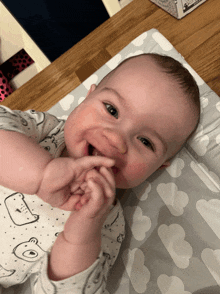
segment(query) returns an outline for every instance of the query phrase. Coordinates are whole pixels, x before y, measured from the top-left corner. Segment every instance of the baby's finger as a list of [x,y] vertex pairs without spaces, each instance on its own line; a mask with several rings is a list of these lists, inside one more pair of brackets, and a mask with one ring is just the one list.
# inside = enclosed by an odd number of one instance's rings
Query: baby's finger
[[78,173],[78,172],[80,173],[85,170],[89,170],[95,168],[93,167],[102,166],[110,167],[114,166],[115,162],[114,160],[106,157],[100,156],[87,156],[80,158],[74,161],[78,163],[77,166],[76,172]]
[[104,195],[108,198],[113,196],[113,189],[106,178],[99,172],[93,169],[92,171],[89,171],[86,178],[87,180],[91,178],[95,179],[96,182],[102,187]]
[[81,189],[86,192],[87,187],[87,183],[85,182],[83,182],[80,186]]
[[105,202],[105,197],[104,199],[103,191],[100,185],[92,178],[91,177],[88,181],[88,185],[91,190],[92,190],[92,194],[90,200],[89,200],[91,211],[90,209],[91,213],[93,210],[93,214],[92,217],[96,216],[99,211],[100,211],[103,206]]
[[[103,216],[108,211],[110,207],[113,203],[114,199],[114,197],[110,198],[107,198],[103,197],[103,194],[100,188],[101,188],[98,184],[94,179],[90,179],[88,183],[91,188],[91,190],[92,188],[94,193],[93,196],[94,206],[96,206],[96,215],[98,212],[100,216]],[[99,210],[98,208],[99,206]]]
[[112,168],[101,167],[100,169],[100,173],[103,175],[110,185],[112,189],[115,189],[115,180],[114,175],[111,169]]
[[75,210],[76,203],[77,204],[80,200],[80,195],[72,195],[74,196],[70,196],[67,201],[63,204],[59,206],[58,207],[63,210],[67,211],[71,211]]
[[110,170],[111,169],[108,169],[102,166],[99,173],[102,177],[103,180],[104,178],[104,182],[106,191],[106,196],[109,197],[113,197],[115,193],[115,182],[113,174]]
[[84,205],[88,202],[91,197],[90,195],[86,194],[85,194],[81,197],[80,201],[82,205]]
[[80,188],[79,188],[72,194],[83,195],[85,193],[84,190],[83,190]]

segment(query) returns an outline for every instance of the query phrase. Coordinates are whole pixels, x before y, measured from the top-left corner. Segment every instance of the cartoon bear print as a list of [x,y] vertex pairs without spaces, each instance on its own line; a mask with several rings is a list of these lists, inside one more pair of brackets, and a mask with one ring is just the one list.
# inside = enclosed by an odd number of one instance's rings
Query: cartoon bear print
[[122,243],[123,239],[124,241],[125,235],[123,234],[119,234],[117,238],[117,242],[120,243]]
[[0,278],[11,276],[13,273],[14,275],[15,270],[9,270],[5,269],[1,264],[0,267]]
[[[54,154],[60,143],[60,137],[62,137],[63,129],[63,123],[61,127],[59,123],[58,126],[55,127],[41,142],[40,140],[40,145],[46,150],[52,154]],[[57,122],[63,122],[61,121],[63,120],[59,121]]]
[[15,193],[10,195],[5,199],[5,205],[8,211],[10,217],[14,224],[20,226],[35,222],[39,219],[39,215],[33,214],[32,213],[29,208],[27,204],[24,199],[25,198],[23,194],[19,193]]
[[34,262],[38,260],[43,256],[45,252],[37,243],[38,243],[38,239],[34,237],[33,236],[30,240],[19,244],[13,249],[13,254],[20,259],[30,262]]
[[43,112],[39,112],[32,109],[31,109],[27,111],[26,112],[27,115],[30,114],[29,117],[29,119],[33,119],[37,122],[37,126],[41,124],[45,121],[45,113]]
[[[0,117],[5,116],[3,115],[8,114],[8,110],[7,112],[4,107],[0,106]],[[9,115],[16,117],[18,116],[12,112],[9,112]]]
[[[17,118],[17,115],[12,112],[10,112],[8,113],[5,109],[4,107],[0,106],[0,118],[3,117],[5,117],[6,113],[8,116],[14,117],[12,118]],[[5,129],[4,123],[2,124],[0,124],[0,129]],[[16,129],[16,126],[15,127]]]

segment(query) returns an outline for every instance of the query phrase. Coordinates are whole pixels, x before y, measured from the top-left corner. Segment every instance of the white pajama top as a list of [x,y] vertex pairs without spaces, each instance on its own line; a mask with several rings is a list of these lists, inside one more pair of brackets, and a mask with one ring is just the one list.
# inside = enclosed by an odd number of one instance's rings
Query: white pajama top
[[[63,230],[66,221],[70,213],[51,206],[43,201],[36,195],[29,195],[0,186],[0,283],[3,293],[7,292],[6,288],[10,287],[18,289],[28,289],[27,293],[40,294],[73,294],[99,294],[104,293],[108,272],[116,260],[124,235],[124,228],[125,224],[121,206],[119,202],[112,208],[102,228],[102,249],[96,261],[86,270],[67,279],[59,281],[52,281],[48,279],[47,272],[48,254],[59,233]],[[23,133],[32,138],[50,153],[54,158],[60,156],[65,147],[64,136],[64,130],[65,120],[61,120],[50,114],[31,110],[25,112],[14,110],[13,111],[6,107],[0,105],[0,129]],[[26,293],[26,290],[19,291],[19,293]]]

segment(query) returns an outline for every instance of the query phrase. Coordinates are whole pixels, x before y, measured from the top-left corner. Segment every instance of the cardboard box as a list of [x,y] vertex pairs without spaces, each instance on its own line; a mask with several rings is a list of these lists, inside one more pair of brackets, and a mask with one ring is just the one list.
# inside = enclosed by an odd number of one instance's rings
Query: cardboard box
[[172,15],[178,19],[180,19],[182,18],[189,13],[199,6],[201,4],[205,2],[207,0],[149,0],[154,3]]

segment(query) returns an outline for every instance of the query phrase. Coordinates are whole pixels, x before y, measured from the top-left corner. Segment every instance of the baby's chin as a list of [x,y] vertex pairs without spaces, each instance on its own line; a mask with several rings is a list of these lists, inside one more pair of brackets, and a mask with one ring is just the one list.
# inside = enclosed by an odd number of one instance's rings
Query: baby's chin
[[[121,189],[129,189],[134,188],[138,186],[143,183],[146,179],[134,179],[134,176],[133,179],[129,178],[125,178],[120,172],[120,174],[116,174],[115,177],[116,188]],[[130,176],[132,175],[128,175]]]
[[117,173],[115,176],[115,180],[116,188],[121,189],[127,189],[135,187],[133,185],[124,178],[120,177],[122,176],[118,174],[118,175],[117,177]]

